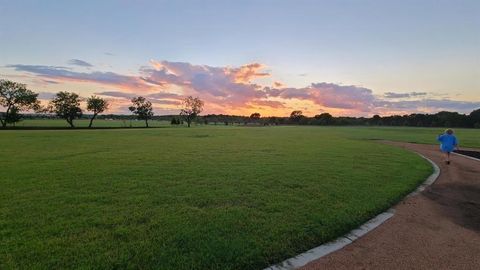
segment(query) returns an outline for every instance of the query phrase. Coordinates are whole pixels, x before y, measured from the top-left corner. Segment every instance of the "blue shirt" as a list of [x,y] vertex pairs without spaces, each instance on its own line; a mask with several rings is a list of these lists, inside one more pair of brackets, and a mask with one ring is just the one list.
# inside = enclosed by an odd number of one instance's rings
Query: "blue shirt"
[[456,137],[453,135],[452,135],[445,133],[446,134],[439,135],[437,139],[440,143],[441,141],[440,149],[444,152],[452,152],[457,145],[458,143]]

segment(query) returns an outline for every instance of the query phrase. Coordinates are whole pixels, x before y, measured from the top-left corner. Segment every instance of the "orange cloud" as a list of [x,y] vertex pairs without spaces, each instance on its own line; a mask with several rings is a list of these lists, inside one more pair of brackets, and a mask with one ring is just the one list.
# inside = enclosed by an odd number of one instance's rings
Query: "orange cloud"
[[231,70],[232,73],[235,79],[234,81],[237,83],[251,83],[252,80],[261,77],[266,77],[270,76],[270,74],[266,72],[259,72],[266,67],[264,65],[257,63],[253,63],[246,65],[242,66],[239,68]]
[[273,87],[276,88],[282,88],[286,86],[282,83],[277,81],[276,81],[273,83]]

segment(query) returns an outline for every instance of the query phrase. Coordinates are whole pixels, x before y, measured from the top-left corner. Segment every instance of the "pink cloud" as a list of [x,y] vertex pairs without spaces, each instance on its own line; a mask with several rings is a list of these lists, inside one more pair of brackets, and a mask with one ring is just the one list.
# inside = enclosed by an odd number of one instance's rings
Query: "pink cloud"
[[309,87],[301,88],[266,89],[266,93],[270,96],[279,97],[286,99],[291,99],[308,100],[323,107],[340,109],[357,110],[355,111],[367,112],[371,111],[373,105],[376,98],[375,97],[370,89],[349,85],[351,86],[346,86],[329,83],[312,83]]
[[46,78],[50,80],[52,79],[58,82],[83,82],[114,86],[118,88],[144,90],[149,90],[155,86],[152,83],[142,78],[143,77],[123,75],[112,72],[102,72],[98,71],[90,72],[80,72],[72,71],[70,68],[54,66],[30,65],[22,65],[9,65],[6,67],[13,68],[16,70],[34,74],[45,79]]
[[193,65],[189,63],[163,61],[159,62],[155,61],[151,61],[152,67],[143,67],[141,70],[142,76],[148,81],[160,83],[167,85],[175,85],[183,88],[185,95],[195,95],[202,96],[208,102],[223,104],[227,106],[243,106],[247,103],[257,99],[267,97],[261,86],[250,82],[256,78],[269,76],[269,74],[260,70],[264,68],[263,65],[256,63],[245,65],[237,68],[225,67],[215,67],[204,65]]

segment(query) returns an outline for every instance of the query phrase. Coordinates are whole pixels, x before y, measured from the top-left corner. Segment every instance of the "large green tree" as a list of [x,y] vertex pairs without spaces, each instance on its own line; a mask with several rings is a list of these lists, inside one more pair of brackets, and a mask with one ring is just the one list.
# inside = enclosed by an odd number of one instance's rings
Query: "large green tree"
[[192,122],[201,112],[203,110],[204,102],[197,97],[194,98],[191,96],[185,98],[182,102],[183,107],[181,110],[180,115],[184,118],[187,123],[188,127],[190,127]]
[[57,93],[54,98],[50,103],[49,108],[50,112],[54,113],[61,118],[66,120],[70,127],[74,128],[74,122],[73,124],[74,119],[82,117],[82,111],[80,107],[80,103],[81,99],[78,94],[64,91]]
[[93,121],[97,116],[97,115],[103,112],[108,109],[109,104],[108,104],[107,100],[104,99],[96,96],[92,96],[87,99],[87,110],[92,112],[93,114],[91,118],[90,117],[89,128],[93,127],[92,126]]
[[152,103],[144,98],[145,97],[138,96],[140,97],[136,97],[131,100],[132,104],[133,105],[129,107],[129,109],[132,113],[136,115],[139,120],[144,120],[147,128],[149,127],[148,122],[149,118],[150,120],[154,114],[153,111]]
[[21,118],[20,112],[27,110],[40,110],[40,104],[37,98],[38,94],[32,91],[27,89],[25,84],[23,84],[7,80],[0,80],[0,105],[6,109],[4,113],[0,113],[0,121],[2,126],[5,127],[9,123],[13,123],[18,122]]

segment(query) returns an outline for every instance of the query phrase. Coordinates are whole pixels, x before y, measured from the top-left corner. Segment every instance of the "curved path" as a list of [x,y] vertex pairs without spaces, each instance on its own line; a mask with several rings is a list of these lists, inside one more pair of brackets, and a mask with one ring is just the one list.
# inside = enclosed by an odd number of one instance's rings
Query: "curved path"
[[418,152],[435,162],[440,168],[441,172],[439,177],[433,185],[428,187],[421,193],[415,196],[409,197],[395,207],[395,215],[376,229],[344,248],[319,259],[308,264],[301,269],[305,270],[318,269],[480,269],[480,161],[473,160],[456,155],[451,156],[451,165],[445,164],[439,151],[438,146],[388,142],[394,145]]

